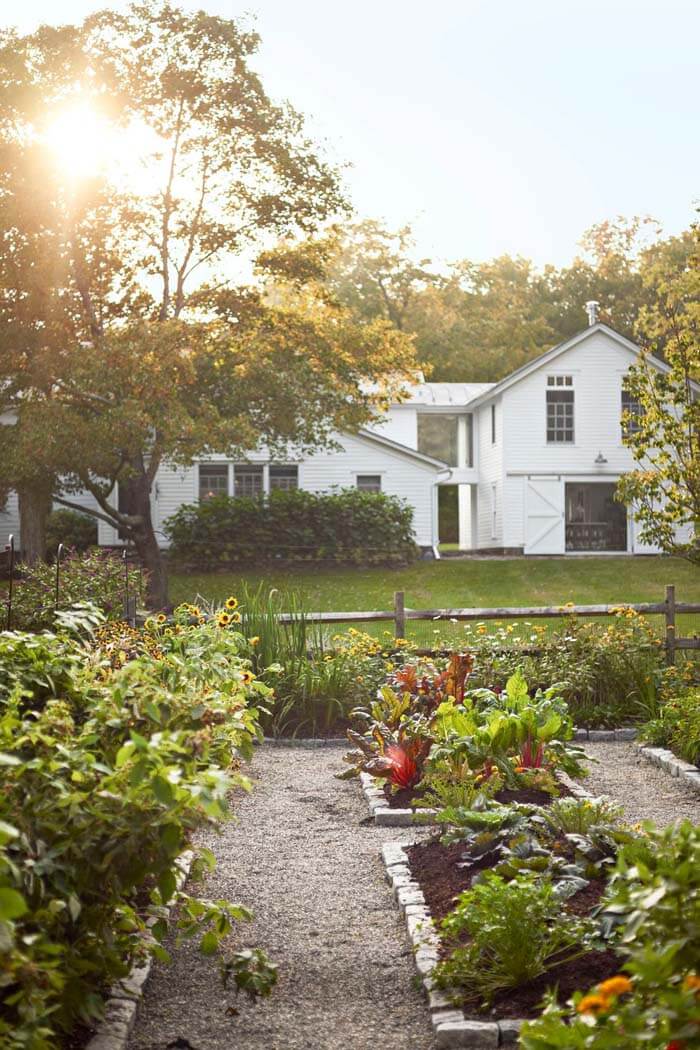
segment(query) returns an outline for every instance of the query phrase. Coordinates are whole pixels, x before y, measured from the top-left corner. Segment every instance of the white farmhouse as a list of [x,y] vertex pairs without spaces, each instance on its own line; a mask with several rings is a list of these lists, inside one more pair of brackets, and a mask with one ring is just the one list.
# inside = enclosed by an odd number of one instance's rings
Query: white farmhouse
[[[641,543],[632,514],[614,499],[617,480],[635,464],[630,450],[623,445],[622,412],[635,409],[627,399],[623,380],[641,349],[606,325],[594,322],[577,335],[539,356],[497,384],[417,383],[405,401],[391,406],[380,424],[352,435],[336,435],[340,449],[271,463],[264,453],[252,453],[245,462],[232,462],[216,454],[188,468],[161,467],[152,496],[153,519],[166,547],[163,524],[182,504],[210,498],[213,494],[256,495],[277,488],[301,488],[316,493],[349,486],[396,495],[413,507],[416,543],[437,553],[440,536],[438,486],[457,486],[460,548],[475,551],[551,555],[593,553],[654,553],[654,549]],[[12,495],[0,517],[0,544],[13,531],[18,541],[17,502]],[[100,521],[99,542],[105,545],[120,545],[117,532]]]

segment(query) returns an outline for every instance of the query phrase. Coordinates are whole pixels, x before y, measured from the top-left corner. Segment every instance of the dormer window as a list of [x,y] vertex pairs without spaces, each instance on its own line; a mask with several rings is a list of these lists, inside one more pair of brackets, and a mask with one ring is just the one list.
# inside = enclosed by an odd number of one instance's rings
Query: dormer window
[[575,438],[574,423],[574,400],[573,379],[571,375],[558,375],[547,375],[546,407],[547,415],[547,443],[573,443]]

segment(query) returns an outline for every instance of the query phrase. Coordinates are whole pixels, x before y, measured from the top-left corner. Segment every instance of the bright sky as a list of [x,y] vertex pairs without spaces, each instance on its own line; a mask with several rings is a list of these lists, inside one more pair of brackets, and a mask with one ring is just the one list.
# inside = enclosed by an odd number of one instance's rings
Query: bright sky
[[[490,0],[254,0],[202,0],[197,5],[228,18],[249,12],[264,40],[256,65],[271,96],[287,98],[309,117],[312,133],[326,142],[334,159],[350,163],[346,182],[359,215],[385,219],[390,225],[413,223],[421,252],[438,260],[487,258],[506,252],[561,264],[571,260],[582,231],[592,223],[618,215],[651,214],[672,234],[688,225],[700,200],[700,144],[697,43],[700,38],[699,0]],[[20,6],[3,3],[0,22],[28,32],[41,22],[76,21],[100,5],[99,0],[24,0]]]

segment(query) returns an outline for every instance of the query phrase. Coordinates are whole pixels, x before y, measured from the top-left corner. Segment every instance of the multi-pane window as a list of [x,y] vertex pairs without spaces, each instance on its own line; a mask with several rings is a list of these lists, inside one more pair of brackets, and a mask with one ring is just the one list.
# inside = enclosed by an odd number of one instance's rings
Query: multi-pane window
[[357,490],[376,493],[381,492],[381,475],[368,475],[357,475],[356,482]]
[[547,410],[547,443],[574,443],[574,391],[572,387],[572,377],[568,375],[547,376],[546,406]]
[[573,387],[573,377],[570,375],[556,374],[558,375],[549,375],[547,378],[547,387]]
[[279,490],[290,491],[298,488],[298,467],[295,465],[271,465],[269,469],[269,482],[270,490]]
[[641,418],[644,413],[643,407],[631,394],[623,383],[621,394],[621,425],[623,436],[638,432],[641,428]]
[[263,493],[263,467],[250,464],[236,464],[234,468],[234,493],[236,497],[254,497]]
[[199,464],[199,497],[201,501],[228,494],[228,464]]

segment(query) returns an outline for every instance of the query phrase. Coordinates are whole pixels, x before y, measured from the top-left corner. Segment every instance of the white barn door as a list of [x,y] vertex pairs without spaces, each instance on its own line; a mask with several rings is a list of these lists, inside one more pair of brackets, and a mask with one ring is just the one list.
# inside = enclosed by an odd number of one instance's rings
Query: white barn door
[[565,550],[565,523],[564,484],[561,478],[555,477],[546,478],[525,478],[525,554],[563,554]]

